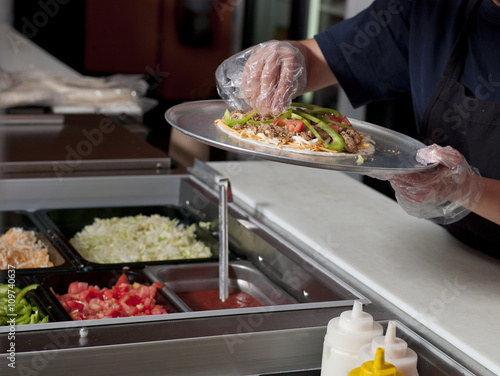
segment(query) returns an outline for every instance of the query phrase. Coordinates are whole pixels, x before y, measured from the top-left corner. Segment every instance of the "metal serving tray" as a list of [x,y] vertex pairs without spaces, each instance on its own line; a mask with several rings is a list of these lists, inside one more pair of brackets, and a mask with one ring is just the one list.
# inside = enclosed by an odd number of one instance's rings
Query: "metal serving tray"
[[[164,291],[171,301],[184,311],[193,311],[193,309],[180,298],[178,294],[183,293],[218,288],[219,269],[218,263],[206,263],[200,264],[157,266],[148,267],[144,269],[145,274],[151,278],[165,285]],[[263,274],[250,263],[245,261],[235,261],[229,263],[229,287],[246,293],[260,301],[264,306],[292,304],[297,303],[290,295],[275,285]],[[249,308],[239,308],[238,313],[242,310],[256,310]]]
[[376,151],[374,155],[366,158],[363,164],[357,164],[357,156],[339,157],[332,155],[323,156],[303,154],[278,148],[271,148],[265,145],[257,145],[246,142],[240,138],[232,137],[218,130],[214,123],[215,119],[221,119],[228,106],[223,100],[205,100],[203,101],[185,102],[172,107],[166,112],[165,117],[170,124],[182,133],[199,141],[215,147],[253,157],[309,167],[373,174],[378,173],[393,174],[419,172],[434,168],[435,164],[425,166],[416,161],[416,152],[425,145],[419,141],[405,135],[383,127],[355,119],[349,119],[354,127],[359,131],[371,137],[375,142]]
[[[199,226],[195,218],[189,216],[179,208],[174,206],[124,206],[120,207],[73,208],[65,209],[45,209],[36,211],[35,214],[47,231],[53,234],[61,246],[66,248],[74,257],[77,261],[79,268],[83,270],[93,270],[128,267],[135,268],[143,267],[147,265],[164,264],[174,264],[217,260],[219,251],[218,242],[209,232]],[[130,216],[140,215],[138,214],[149,215],[158,214],[163,216],[179,219],[180,223],[187,225],[196,224],[196,231],[197,239],[206,244],[211,250],[212,256],[207,258],[189,259],[161,260],[138,262],[102,263],[98,263],[85,259],[75,248],[70,242],[70,239],[87,225],[92,224],[95,218],[106,218]]]
[[[50,270],[55,270],[59,271],[72,269],[74,266],[69,255],[67,255],[63,248],[56,244],[52,239],[47,236],[32,213],[23,211],[4,211],[0,213],[0,231],[2,235],[12,228],[19,227],[26,231],[34,231],[37,238],[43,242],[47,247],[50,260],[54,265],[53,267],[43,268],[32,268],[26,269],[16,268],[16,275],[24,275],[33,274]],[[0,270],[0,276],[4,274],[6,270]]]

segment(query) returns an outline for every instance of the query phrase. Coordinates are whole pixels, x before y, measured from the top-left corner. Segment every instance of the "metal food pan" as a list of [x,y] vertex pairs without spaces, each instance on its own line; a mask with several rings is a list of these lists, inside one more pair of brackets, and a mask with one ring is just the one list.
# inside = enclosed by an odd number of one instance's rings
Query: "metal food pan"
[[[55,295],[56,294],[62,295],[68,292],[68,288],[71,283],[76,281],[81,282],[85,282],[93,286],[112,288],[122,274],[126,274],[131,284],[135,282],[149,286],[152,282],[141,270],[123,269],[125,270],[116,269],[114,270],[83,271],[74,272],[49,274],[43,274],[32,277],[33,279],[42,286],[46,294],[46,298],[52,306],[61,315],[61,321],[74,321],[64,308]],[[177,313],[178,309],[173,306],[167,297],[164,296],[160,289],[155,296],[156,304],[162,305],[166,309],[168,313]]]
[[[165,292],[175,304],[187,311],[194,311],[179,296],[180,293],[217,289],[219,285],[219,267],[218,263],[204,263],[202,264],[152,266],[144,269],[145,274],[165,285]],[[297,303],[291,296],[267,279],[264,275],[250,263],[246,261],[233,261],[229,263],[229,288],[244,292],[261,302],[263,306],[284,305]]]
[[[54,266],[45,268],[28,268],[24,269],[20,268],[16,268],[16,275],[23,275],[34,274],[50,270],[69,270],[74,268],[71,258],[65,251],[66,250],[53,241],[50,237],[46,235],[40,225],[34,217],[32,213],[21,211],[4,211],[0,213],[0,231],[2,235],[12,228],[19,227],[26,231],[33,231],[38,240],[42,241],[47,247],[50,261],[52,262]],[[5,270],[0,270],[0,276],[5,274]]]
[[[179,208],[175,206],[125,206],[121,207],[112,207],[57,209],[45,209],[36,211],[35,214],[44,226],[58,238],[61,244],[71,252],[78,261],[80,269],[85,270],[115,269],[124,267],[141,268],[148,265],[163,264],[172,264],[209,261],[218,260],[219,247],[218,242],[208,231],[199,226],[197,221],[193,218],[188,216]],[[207,258],[162,260],[133,262],[101,263],[94,262],[86,259],[80,254],[70,242],[71,238],[86,226],[92,224],[95,218],[106,219],[116,217],[135,216],[140,214],[145,215],[151,215],[156,214],[171,218],[177,218],[181,224],[187,225],[196,224],[196,238],[206,244],[211,250],[212,256]]]

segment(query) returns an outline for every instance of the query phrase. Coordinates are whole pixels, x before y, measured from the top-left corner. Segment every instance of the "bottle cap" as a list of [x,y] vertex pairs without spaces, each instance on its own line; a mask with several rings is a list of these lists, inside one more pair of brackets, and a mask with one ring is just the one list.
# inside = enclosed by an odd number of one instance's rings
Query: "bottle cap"
[[404,376],[402,373],[398,372],[395,366],[390,363],[385,362],[384,349],[379,347],[376,352],[375,359],[372,361],[368,361],[362,364],[362,366],[353,370],[349,372],[348,376]]
[[394,321],[390,321],[387,328],[385,337],[383,336],[376,337],[372,342],[372,354],[376,353],[377,348],[384,347],[385,353],[386,358],[402,358],[406,356],[408,348],[407,343],[403,340],[396,337],[396,326]]
[[361,364],[368,360],[373,359],[378,348],[384,348],[385,352],[385,359],[396,367],[401,372],[407,376],[418,376],[417,367],[417,355],[414,351],[410,349],[405,341],[396,337],[396,323],[393,321],[389,321],[385,336],[376,336],[369,345],[364,345],[360,350],[358,364]]
[[340,316],[333,319],[328,323],[327,332],[324,340],[331,346],[343,351],[354,353],[358,353],[361,347],[366,344],[371,342],[374,337],[383,335],[383,330],[381,325],[373,320],[372,316],[362,310],[362,303],[355,301],[352,310],[342,312]]

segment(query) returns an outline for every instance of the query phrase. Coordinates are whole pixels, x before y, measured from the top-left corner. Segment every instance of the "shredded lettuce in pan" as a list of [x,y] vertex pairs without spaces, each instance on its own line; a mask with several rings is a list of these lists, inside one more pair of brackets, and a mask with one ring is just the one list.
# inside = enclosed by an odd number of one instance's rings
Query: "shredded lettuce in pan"
[[179,220],[157,215],[146,216],[142,215],[103,219],[95,218],[93,224],[86,226],[69,241],[85,259],[97,263],[114,263],[180,259],[202,258],[211,257],[210,248],[195,238],[195,225],[185,226],[179,223]]

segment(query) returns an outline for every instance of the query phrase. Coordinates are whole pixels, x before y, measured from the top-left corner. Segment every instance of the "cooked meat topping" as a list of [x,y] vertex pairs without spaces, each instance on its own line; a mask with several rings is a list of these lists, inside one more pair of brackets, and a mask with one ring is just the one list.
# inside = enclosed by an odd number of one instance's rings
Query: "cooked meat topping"
[[258,113],[256,113],[252,116],[251,120],[258,121],[268,121],[274,119],[271,116],[267,115],[262,115]]
[[238,120],[243,118],[247,115],[246,114],[244,111],[238,110],[234,110],[236,111],[231,112],[231,117],[229,117],[233,120]]
[[358,144],[362,142],[362,138],[360,134],[355,129],[351,128],[347,128],[341,133],[346,133],[353,138],[357,145]]
[[344,141],[344,147],[347,152],[352,153],[356,153],[358,149],[357,144],[352,137],[344,132],[341,132],[341,136],[343,137]]
[[[280,142],[293,142],[293,136],[300,136],[308,142],[316,138],[313,132],[306,127],[298,133],[293,132],[285,126],[276,124],[272,122],[273,118],[269,116],[265,116],[255,113],[251,119],[252,123],[248,122],[242,125],[238,124],[233,125],[233,129],[238,130],[246,129],[256,134],[261,133]],[[358,150],[358,146],[362,141],[362,137],[355,129],[338,127],[338,133],[344,140],[344,148],[347,153],[356,153]],[[325,142],[332,142],[329,134],[314,123],[310,122],[311,125]],[[249,115],[250,111],[235,110],[231,114],[231,119],[236,120],[242,119]]]
[[345,129],[340,131],[340,134],[344,140],[345,148],[346,151],[350,153],[356,153],[358,150],[358,144],[361,143],[362,139],[359,133],[355,130],[351,128],[347,128]]
[[295,134],[295,133],[290,132],[284,127],[272,124],[273,123],[261,123],[260,127],[259,127],[261,132],[272,138],[277,138],[282,141],[287,141],[289,142],[293,140],[292,136],[296,135]]
[[301,132],[298,134],[307,141],[309,141],[315,138],[314,134],[309,130]]

